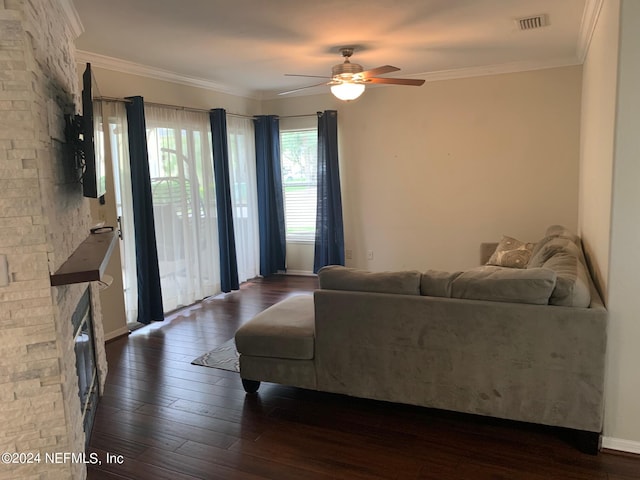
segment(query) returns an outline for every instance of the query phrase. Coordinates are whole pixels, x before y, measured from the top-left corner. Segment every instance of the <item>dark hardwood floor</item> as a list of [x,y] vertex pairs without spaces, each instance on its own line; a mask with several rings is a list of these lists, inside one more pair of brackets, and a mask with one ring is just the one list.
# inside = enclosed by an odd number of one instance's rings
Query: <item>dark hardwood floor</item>
[[[109,372],[105,392],[98,407],[89,450],[98,454],[103,464],[88,467],[88,479],[182,480],[205,479],[492,479],[598,479],[621,480],[640,479],[640,457],[603,452],[596,456],[580,453],[559,430],[395,404],[353,398],[263,383],[257,395],[246,396],[237,373],[189,364],[194,358],[233,337],[236,329],[261,310],[292,293],[313,290],[317,284],[316,278],[284,276],[245,283],[239,292],[212,299],[170,315],[166,321],[148,326],[107,345]],[[106,462],[107,452],[119,461]]]

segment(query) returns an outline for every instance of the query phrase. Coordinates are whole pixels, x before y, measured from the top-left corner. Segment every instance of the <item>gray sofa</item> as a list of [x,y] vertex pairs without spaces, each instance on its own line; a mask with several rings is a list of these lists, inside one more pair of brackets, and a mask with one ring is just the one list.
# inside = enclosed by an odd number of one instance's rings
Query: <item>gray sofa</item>
[[[240,373],[248,393],[257,390],[260,380],[341,394],[567,428],[577,432],[583,451],[597,452],[603,418],[603,394],[607,313],[589,275],[579,238],[556,225],[537,243],[528,245],[506,236],[494,250],[488,265],[462,272],[367,272],[336,266],[326,267],[319,272],[320,288],[312,295],[293,296],[264,311],[239,329],[235,337],[240,357]],[[517,268],[502,265],[515,261]]]

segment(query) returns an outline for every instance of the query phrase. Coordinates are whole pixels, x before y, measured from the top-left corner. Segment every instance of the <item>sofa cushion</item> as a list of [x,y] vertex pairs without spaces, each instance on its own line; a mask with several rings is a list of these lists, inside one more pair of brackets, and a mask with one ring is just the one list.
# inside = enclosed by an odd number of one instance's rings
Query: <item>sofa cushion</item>
[[451,296],[455,298],[531,304],[548,304],[556,283],[556,273],[552,270],[544,268],[516,269],[493,266],[483,266],[463,272],[452,281]]
[[504,235],[486,264],[491,265],[514,268],[526,268],[530,258],[533,247],[533,243],[526,243],[509,236]]
[[542,266],[543,269],[550,269],[557,273],[556,285],[549,300],[550,304],[555,305],[577,307],[589,307],[591,299],[589,281],[587,270],[580,257],[572,253],[567,253],[560,251],[551,256]]
[[562,248],[566,248],[568,253],[575,254],[584,262],[580,238],[565,227],[560,225],[553,225],[548,227],[543,238],[538,242],[534,246],[528,266],[535,267],[541,267],[553,254],[558,252]]
[[528,268],[535,268],[540,267],[554,270],[557,275],[556,286],[548,302],[553,305],[580,307],[589,307],[591,300],[589,275],[586,265],[586,261],[581,246],[580,238],[562,226],[554,225],[547,229],[546,236],[537,244],[529,263]]
[[416,271],[382,272],[371,272],[335,265],[322,267],[318,273],[320,288],[324,289],[357,291],[368,292],[413,295],[420,295],[420,284],[421,276],[420,272]]
[[462,273],[461,271],[451,272],[432,270],[428,270],[422,274],[420,286],[421,295],[425,296],[444,297],[449,298],[451,297],[452,283]]
[[577,245],[580,245],[581,241],[580,242],[580,237],[565,227],[561,225],[553,225],[548,227],[546,231],[545,236],[550,237],[557,237],[569,239]]
[[528,268],[537,268],[541,267],[551,258],[557,254],[562,254],[574,256],[582,262],[582,252],[580,247],[572,240],[568,238],[562,237],[547,236],[540,241],[536,246],[528,265]]
[[314,359],[314,338],[315,334],[314,305],[313,295],[296,295],[287,298],[268,308],[240,327],[235,334],[235,341],[238,352],[242,355],[302,360]]

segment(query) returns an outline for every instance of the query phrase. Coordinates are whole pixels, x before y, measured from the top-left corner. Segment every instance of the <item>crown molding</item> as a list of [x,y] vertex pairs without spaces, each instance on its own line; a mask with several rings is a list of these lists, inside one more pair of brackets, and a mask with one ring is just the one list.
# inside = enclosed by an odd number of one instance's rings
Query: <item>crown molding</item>
[[221,93],[253,99],[259,99],[259,94],[252,90],[236,88],[218,83],[205,79],[183,75],[178,73],[157,68],[120,59],[81,50],[76,50],[76,63],[90,63],[95,67],[170,82],[215,91]]
[[430,72],[426,72],[421,74],[409,75],[409,77],[417,77],[425,79],[427,82],[444,80],[457,79],[481,76],[515,73],[577,65],[582,64],[577,57],[567,57],[540,61],[519,61],[492,65],[480,66]]
[[[494,75],[532,71],[545,69],[579,65],[581,64],[580,60],[576,57],[567,57],[541,61],[519,61],[502,64],[468,67],[415,74],[406,74],[402,77],[409,78],[417,78],[424,79],[428,82],[468,78],[482,76]],[[273,92],[268,92],[263,95],[263,100],[272,100],[282,97]],[[320,86],[309,89],[307,95],[313,95],[322,94],[318,91],[323,86]],[[386,85],[367,85],[367,88],[382,88]],[[306,93],[294,93],[286,97],[300,96],[304,96]]]
[[597,22],[604,0],[587,0],[585,4],[578,37],[577,52],[577,56],[581,64],[584,63]]
[[79,37],[84,31],[84,27],[83,26],[79,15],[72,0],[60,0],[60,4],[63,12],[66,17],[68,24],[75,38]]
[[[76,50],[76,59],[78,63],[90,63],[95,67],[191,86],[242,97],[260,100],[270,100],[280,98],[275,92],[258,92],[246,89],[234,88],[204,79],[182,75],[177,73],[85,51]],[[408,75],[404,77],[424,79],[428,82],[521,72],[577,65],[583,62],[576,56],[542,61],[519,61],[502,64],[461,68]],[[323,93],[318,91],[321,87],[310,89],[307,95],[315,95]],[[290,95],[293,96],[306,96],[304,93]],[[368,88],[381,87],[378,85],[373,85]],[[587,0],[590,2],[594,1],[599,2],[603,0]]]

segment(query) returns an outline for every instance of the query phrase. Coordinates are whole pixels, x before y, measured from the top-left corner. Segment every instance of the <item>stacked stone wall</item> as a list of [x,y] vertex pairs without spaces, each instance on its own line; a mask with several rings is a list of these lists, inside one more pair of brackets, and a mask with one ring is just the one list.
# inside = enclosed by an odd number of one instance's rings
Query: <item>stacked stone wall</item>
[[81,479],[86,477],[86,466],[78,461],[45,462],[45,454],[84,452],[85,443],[77,381],[71,316],[83,292],[89,287],[92,291],[100,367],[103,383],[106,370],[99,300],[96,287],[87,283],[51,288],[49,275],[59,267],[88,235],[91,224],[89,201],[83,197],[77,171],[73,167],[64,138],[64,114],[78,112],[80,95],[75,60],[74,34],[59,0],[0,0],[0,452],[40,455],[38,463],[22,461],[0,465],[0,479]]

